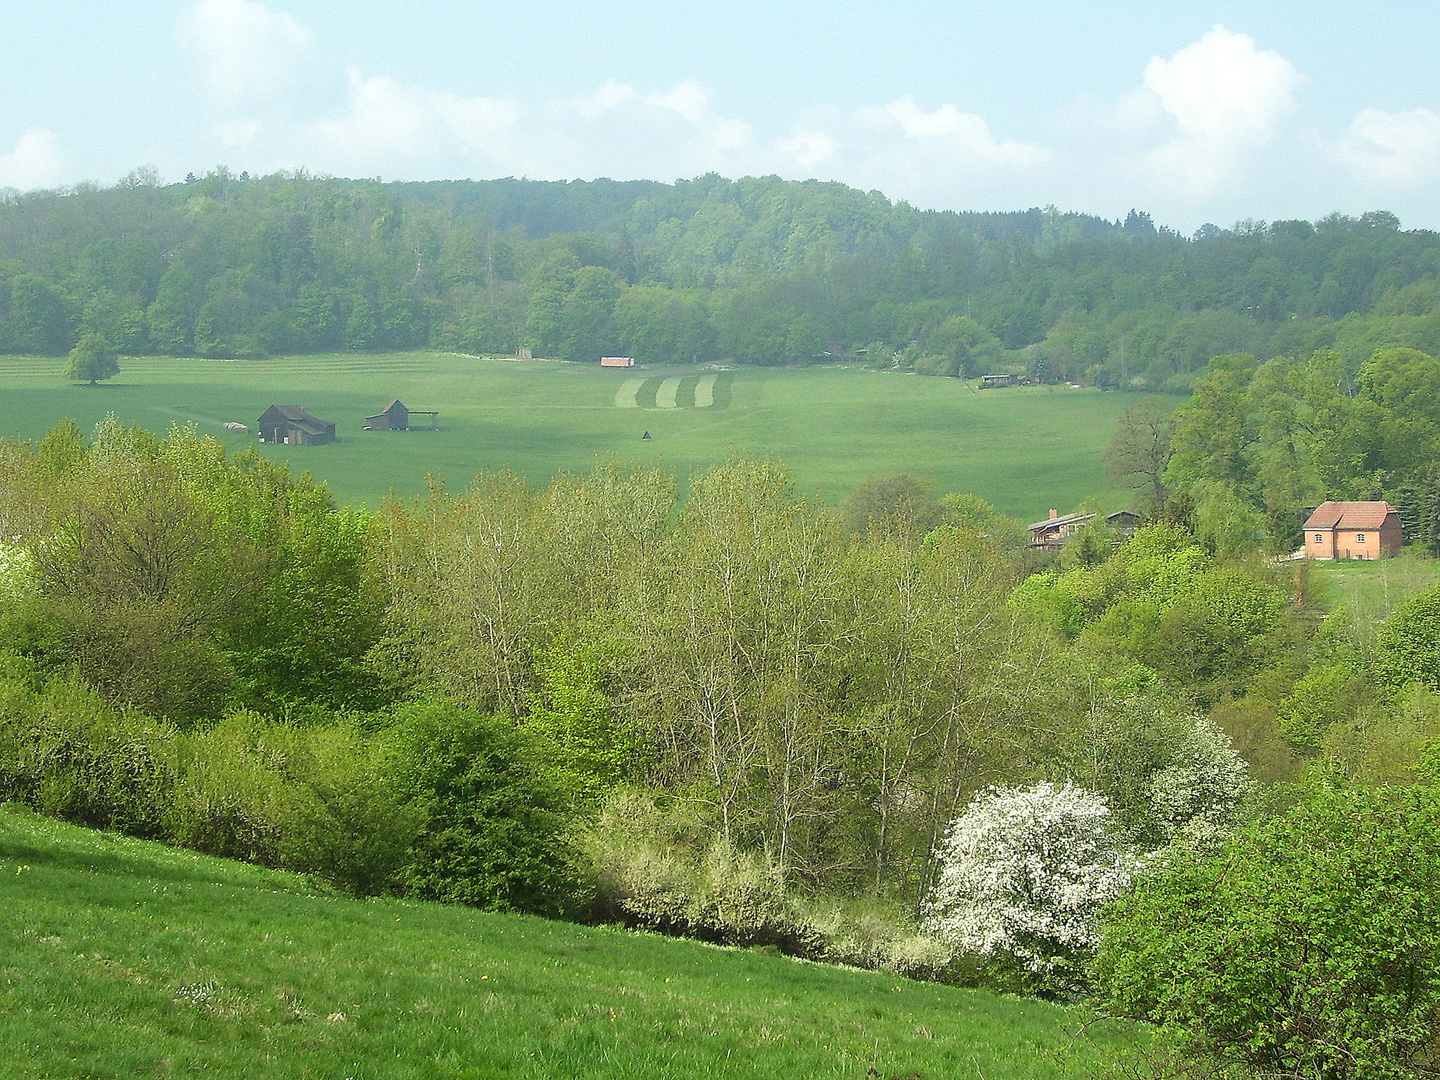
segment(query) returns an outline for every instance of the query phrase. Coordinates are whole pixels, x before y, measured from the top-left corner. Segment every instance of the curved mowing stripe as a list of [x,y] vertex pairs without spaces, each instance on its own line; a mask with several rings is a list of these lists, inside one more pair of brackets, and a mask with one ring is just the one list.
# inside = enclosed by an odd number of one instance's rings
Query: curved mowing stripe
[[619,408],[638,408],[637,397],[639,391],[646,381],[644,378],[632,378],[625,381],[615,395],[615,405]]
[[695,387],[694,394],[694,403],[696,408],[710,408],[714,403],[714,388],[718,375],[711,374],[701,377]]
[[657,391],[656,406],[661,409],[675,409],[677,404],[677,394],[681,381],[681,377],[671,377],[664,379]]

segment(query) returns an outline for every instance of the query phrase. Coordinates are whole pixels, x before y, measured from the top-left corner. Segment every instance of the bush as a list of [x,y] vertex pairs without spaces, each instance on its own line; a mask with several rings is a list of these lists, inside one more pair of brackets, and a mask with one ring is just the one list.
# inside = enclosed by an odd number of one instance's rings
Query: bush
[[613,797],[596,823],[586,830],[581,843],[594,868],[597,889],[595,911],[600,917],[659,932],[730,945],[772,946],[792,955],[816,957],[824,955],[824,937],[803,913],[774,862],[761,853],[738,852],[721,837],[715,837],[699,851],[677,842],[676,822],[667,821],[651,800],[638,792],[624,792]]
[[341,718],[304,726],[271,721],[250,712],[232,715],[212,729],[179,739],[176,751],[183,781],[168,817],[171,841],[214,854],[318,875],[350,893],[362,895],[384,891],[404,861],[421,825],[419,810],[402,804],[392,791],[370,740],[354,723]]
[[116,710],[85,685],[57,676],[35,687],[36,674],[24,661],[11,656],[0,679],[0,800],[16,800],[47,814],[83,824],[119,830],[147,838],[163,838],[163,810],[172,800],[176,778],[168,760],[167,741],[175,733],[169,726],[132,711]]
[[1160,862],[1108,911],[1094,974],[1106,1012],[1156,1024],[1195,1075],[1279,1076],[1328,1080],[1398,1080],[1440,1072],[1440,857],[1440,791],[1415,788],[1320,790],[1281,816],[1241,830],[1212,859],[1174,858]]
[[584,889],[575,853],[565,838],[568,822],[561,810],[564,800],[544,780],[522,735],[504,718],[486,716],[444,703],[434,702],[409,706],[398,712],[395,725],[387,734],[391,790],[405,804],[420,814],[424,823],[396,880],[405,892],[425,899],[464,903],[496,910],[561,915],[576,909]]
[[937,854],[940,866],[936,883],[925,902],[925,928],[957,948],[984,958],[1012,957],[1051,988],[1062,989],[1075,985],[1098,938],[1097,911],[1126,887],[1137,860],[1113,838],[1108,828],[1109,810],[1102,796],[1067,785],[1061,788],[1044,782],[1027,789],[994,788],[979,795],[952,825]]
[[1388,618],[1377,635],[1374,652],[1374,669],[1377,682],[1395,692],[1412,682],[1418,682],[1434,690],[1440,690],[1440,583],[1421,591],[1412,597]]

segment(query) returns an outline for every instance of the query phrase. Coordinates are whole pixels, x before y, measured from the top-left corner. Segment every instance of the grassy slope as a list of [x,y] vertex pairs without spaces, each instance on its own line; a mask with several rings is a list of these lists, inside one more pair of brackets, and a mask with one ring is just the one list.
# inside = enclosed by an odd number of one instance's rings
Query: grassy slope
[[779,1078],[901,1076],[1030,1080],[1083,1074],[1116,1051],[1120,1036],[1100,1029],[1074,1039],[1083,1016],[1076,1010],[646,935],[394,900],[351,901],[318,895],[299,878],[66,825],[5,806],[0,812],[0,1076],[21,1078],[188,1076],[347,1078]]
[[1399,558],[1379,560],[1353,560],[1312,563],[1309,569],[1313,586],[1319,583],[1318,596],[1325,608],[1331,611],[1343,606],[1348,610],[1357,639],[1367,644],[1373,641],[1376,631],[1390,613],[1417,592],[1440,579],[1440,561],[1408,549]]
[[[172,422],[196,421],[203,432],[220,435],[227,419],[251,424],[270,403],[295,403],[338,423],[342,443],[324,448],[276,448],[275,453],[329,481],[343,500],[376,504],[387,490],[416,493],[431,472],[460,488],[482,467],[512,467],[538,485],[560,470],[587,470],[599,451],[627,460],[658,460],[684,478],[693,469],[718,460],[731,448],[778,455],[789,464],[800,488],[837,501],[868,475],[908,472],[937,479],[944,491],[973,491],[1009,513],[1034,521],[1052,507],[1066,510],[1106,488],[1100,456],[1119,416],[1135,397],[1062,387],[977,392],[960,380],[886,374],[846,367],[736,370],[712,409],[641,410],[616,408],[616,393],[628,378],[664,372],[610,370],[551,362],[486,361],[433,353],[224,361],[124,358],[118,379],[94,388],[64,383],[59,374],[63,360],[0,358],[0,436],[36,437],[57,420],[71,415],[87,429],[111,410],[123,421],[163,430]],[[363,419],[397,396],[413,409],[440,409],[443,431],[431,433],[362,432]],[[653,385],[639,400],[655,402]]]

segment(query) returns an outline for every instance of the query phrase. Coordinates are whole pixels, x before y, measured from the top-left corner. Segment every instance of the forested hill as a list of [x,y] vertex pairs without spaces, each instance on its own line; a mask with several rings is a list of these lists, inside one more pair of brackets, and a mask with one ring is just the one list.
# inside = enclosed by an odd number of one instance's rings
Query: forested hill
[[433,348],[504,355],[526,345],[539,355],[586,361],[614,351],[657,364],[721,359],[776,365],[844,355],[940,376],[1000,369],[1136,389],[1182,389],[1213,355],[1245,350],[1261,357],[1336,349],[1353,368],[1381,344],[1440,351],[1440,233],[1407,230],[1388,212],[1202,229],[1188,239],[1133,211],[1123,223],[1049,209],[985,214],[924,211],[834,183],[704,177],[674,183],[516,180],[389,183],[280,174],[254,178],[221,170],[166,186],[142,170],[113,187],[8,195],[0,200],[0,352],[60,355],[93,330],[121,352],[242,357],[329,350]]

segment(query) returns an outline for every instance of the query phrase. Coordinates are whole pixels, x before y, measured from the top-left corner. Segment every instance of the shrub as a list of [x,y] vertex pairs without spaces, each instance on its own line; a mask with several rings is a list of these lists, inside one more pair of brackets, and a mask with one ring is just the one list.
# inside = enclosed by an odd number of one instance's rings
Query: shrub
[[1216,857],[1163,859],[1109,910],[1094,973],[1106,1012],[1156,1024],[1195,1075],[1279,1076],[1320,1080],[1397,1080],[1440,1072],[1440,876],[1440,791],[1417,787],[1320,790],[1286,813],[1237,832]]
[[817,957],[825,954],[824,937],[803,912],[773,860],[759,852],[740,852],[718,835],[698,849],[676,842],[678,831],[644,794],[624,791],[612,798],[596,822],[586,831],[580,844],[593,865],[597,889],[595,909],[599,916],[656,931],[729,945],[772,946],[794,955]]
[[565,837],[568,822],[561,810],[564,798],[545,782],[522,735],[505,718],[486,716],[444,703],[429,702],[401,709],[388,735],[391,791],[406,805],[414,809],[424,822],[396,879],[403,890],[420,898],[470,904],[500,911],[523,911],[555,915],[574,910],[584,889],[575,854]]
[[183,781],[170,814],[168,830],[173,841],[206,852],[318,875],[349,892],[362,895],[386,890],[420,829],[419,810],[403,805],[392,789],[370,740],[353,722],[340,718],[304,726],[271,721],[252,713],[237,713],[207,731],[180,739],[177,749]]
[[22,660],[10,656],[8,669],[0,680],[0,799],[20,801],[47,814],[89,825],[115,829],[151,839],[163,837],[163,808],[170,802],[176,781],[165,746],[174,729],[134,711],[116,710],[85,685],[57,676],[35,687],[36,673]]
[[1061,788],[1043,782],[1027,789],[994,788],[979,795],[952,825],[937,854],[940,865],[936,883],[925,902],[924,927],[958,948],[985,958],[1009,956],[1031,973],[1059,989],[1077,981],[1098,938],[1097,911],[1124,890],[1137,864],[1132,854],[1115,840],[1108,828],[1109,810],[1102,796],[1067,785]]
[[1374,652],[1374,669],[1377,682],[1393,691],[1417,681],[1433,690],[1440,690],[1440,583],[1423,590],[1412,597],[1388,618],[1377,635]]

